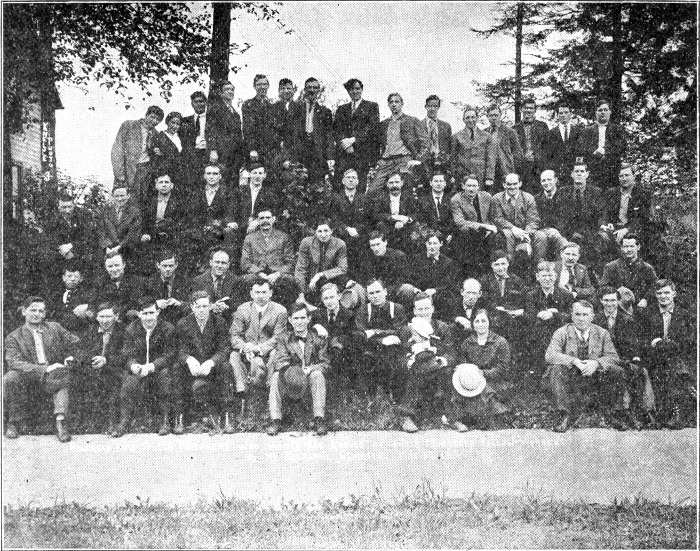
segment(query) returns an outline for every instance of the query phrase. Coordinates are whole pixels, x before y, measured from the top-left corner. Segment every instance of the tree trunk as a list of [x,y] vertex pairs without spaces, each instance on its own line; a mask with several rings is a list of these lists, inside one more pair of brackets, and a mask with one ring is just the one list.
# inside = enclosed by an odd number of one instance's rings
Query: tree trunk
[[515,118],[516,124],[520,122],[521,118],[522,84],[522,52],[523,30],[524,7],[522,2],[517,3],[516,20],[516,31],[515,36],[516,40],[515,63],[515,83],[514,96]]
[[622,9],[621,4],[614,4],[611,9],[612,21],[611,67],[610,98],[611,118],[616,121],[621,120],[622,97],[622,81],[624,70],[624,61],[622,47]]
[[227,2],[214,2],[213,8],[212,47],[210,57],[210,90],[217,83],[228,78],[229,72],[229,59],[230,37],[231,15],[231,5]]

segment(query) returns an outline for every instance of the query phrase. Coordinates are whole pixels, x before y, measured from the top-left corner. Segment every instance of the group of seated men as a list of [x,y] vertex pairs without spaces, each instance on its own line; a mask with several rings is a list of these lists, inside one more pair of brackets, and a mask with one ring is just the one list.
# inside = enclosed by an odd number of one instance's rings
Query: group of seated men
[[[277,187],[267,180],[274,147],[256,153],[245,167],[223,152],[225,139],[212,151],[205,130],[217,118],[232,116],[232,86],[224,85],[230,103],[217,113],[192,95],[201,181],[167,163],[150,163],[148,151],[161,158],[165,145],[144,147],[128,174],[141,183],[135,188],[126,177],[116,179],[110,204],[93,220],[67,196],[59,197],[57,222],[49,232],[62,267],[61,283],[51,297],[29,296],[21,309],[26,323],[6,337],[4,386],[8,418],[6,436],[15,437],[25,430],[29,386],[53,397],[58,439],[71,439],[66,420],[70,392],[82,407],[98,407],[110,435],[120,436],[129,431],[136,406],[148,395],[156,399],[162,419],[159,434],[184,433],[189,404],[205,410],[213,432],[235,432],[237,412],[244,413],[247,396],[261,387],[269,388],[269,434],[280,432],[284,400],[311,394],[316,433],[326,434],[326,392],[349,385],[371,398],[384,396],[393,403],[403,431],[418,431],[424,404],[437,397],[446,421],[461,431],[509,413],[502,391],[512,381],[542,382],[554,395],[554,430],[564,431],[577,422],[580,397],[592,390],[604,405],[609,425],[619,429],[682,425],[682,405],[694,393],[693,316],[676,300],[675,285],[639,257],[656,243],[649,194],[638,188],[631,165],[617,164],[619,184],[603,190],[589,181],[589,162],[598,173],[615,134],[606,104],[599,105],[594,159],[553,155],[551,144],[538,160],[539,190],[535,195],[522,189],[526,173],[531,191],[535,129],[530,116],[521,134],[500,124],[500,110],[488,108],[492,127],[484,159],[489,170],[441,163],[440,124],[434,124],[440,98],[428,98],[425,124],[401,112],[403,101],[398,93],[388,96],[392,116],[372,131],[380,150],[372,166],[359,154],[360,136],[340,139],[346,164],[326,209],[307,222],[312,233],[296,244],[289,233],[277,227],[286,207]],[[305,124],[291,133],[304,166],[319,169],[317,132],[328,120],[309,94],[299,103],[285,104]],[[183,273],[178,248],[186,232],[205,233],[210,265],[202,274]],[[522,133],[526,154],[520,164],[489,164],[489,154],[502,160],[505,143],[495,137],[514,131],[513,149]],[[338,109],[352,120],[369,103],[361,99],[362,83],[348,81],[351,103]],[[155,271],[139,275],[132,269],[146,249]],[[478,138],[470,107],[464,115],[470,139]],[[565,144],[573,132],[567,122],[557,131]],[[160,120],[153,111],[144,118],[153,128]],[[412,159],[419,144],[432,154]],[[119,133],[126,141],[131,131],[125,126]]]

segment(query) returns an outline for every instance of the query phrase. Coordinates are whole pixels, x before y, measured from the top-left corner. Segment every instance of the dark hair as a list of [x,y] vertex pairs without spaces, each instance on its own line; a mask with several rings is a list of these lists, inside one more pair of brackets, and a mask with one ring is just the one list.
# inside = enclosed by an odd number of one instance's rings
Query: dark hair
[[266,285],[270,288],[271,288],[271,284],[268,280],[261,277],[256,277],[251,284],[251,291],[253,286],[259,286]]
[[158,106],[148,106],[147,110],[145,115],[146,117],[151,114],[155,114],[159,119],[160,120],[162,120],[164,116],[164,112],[163,109]]
[[116,310],[115,306],[113,302],[108,300],[106,301],[102,301],[97,304],[94,311],[96,315],[97,314],[101,311],[107,309],[109,309]]
[[168,176],[171,180],[171,184],[172,183],[172,179],[167,169],[168,167],[164,164],[156,166],[154,173],[154,177],[153,179],[154,183],[159,179],[164,176]]
[[446,178],[447,178],[447,171],[444,169],[440,167],[436,166],[433,170],[431,174],[431,179],[436,176],[442,176]]
[[441,231],[430,229],[426,234],[424,241],[425,243],[432,238],[435,237],[441,242],[439,243],[444,243],[444,237]]
[[173,258],[177,264],[178,260],[178,256],[176,252],[172,249],[168,248],[161,248],[156,251],[154,256],[154,260],[156,264],[158,264],[163,261]]
[[575,305],[579,305],[592,311],[594,311],[594,309],[593,304],[589,301],[585,299],[581,299],[574,302],[571,307],[572,312]]
[[275,210],[271,202],[267,201],[256,201],[256,205],[253,213],[256,217],[262,212],[269,211],[275,217]]
[[401,101],[403,104],[403,99],[401,95],[400,94],[396,92],[393,92],[389,94],[387,98],[387,103],[391,101],[392,97],[397,96]]
[[58,201],[61,202],[73,202],[74,198],[68,193],[65,191],[63,191],[59,193],[58,197]]
[[197,98],[201,98],[205,100],[206,101],[207,100],[207,96],[201,91],[196,91],[190,95],[190,99],[193,100],[195,100]]
[[333,229],[333,226],[330,217],[326,215],[320,215],[316,217],[315,216],[313,228],[317,229],[319,226],[323,225],[327,225],[330,227],[329,228]]
[[385,183],[389,181],[388,180],[395,176],[399,176],[401,179],[403,183],[404,181],[404,176],[401,172],[397,171],[394,171],[388,175],[386,180]]
[[366,289],[373,284],[378,283],[380,284],[383,289],[386,289],[386,286],[381,278],[371,278],[367,283],[366,288],[365,286]]
[[505,258],[506,260],[510,260],[506,251],[502,249],[496,249],[491,253],[490,258],[490,262],[492,263],[500,259]]
[[419,292],[414,295],[413,299],[413,303],[415,306],[415,303],[421,300],[430,300],[433,304],[433,300],[432,296],[424,292]]
[[480,307],[482,308],[478,308],[474,313],[473,311],[473,319],[474,319],[480,314],[484,314],[490,322],[490,314],[487,308],[486,308]]
[[374,229],[376,230],[371,231],[368,236],[368,242],[374,239],[380,239],[383,241],[387,241],[387,238],[384,231],[379,229]]
[[203,175],[206,170],[206,169],[211,167],[216,168],[220,171],[219,172],[223,174],[223,167],[219,163],[211,162],[207,162],[209,163],[205,163],[204,167],[202,169],[202,173]]
[[153,296],[149,295],[145,295],[137,298],[136,304],[137,306],[137,311],[141,311],[154,305],[157,307],[156,300]]
[[675,284],[672,280],[665,278],[656,281],[654,285],[655,291],[657,291],[665,287],[670,287],[675,291],[676,289]]
[[430,94],[426,99],[425,102],[426,106],[429,101],[437,100],[438,102],[438,106],[442,105],[441,104],[441,102],[440,97],[434,94]]
[[194,304],[197,300],[201,299],[206,298],[211,300],[210,294],[207,290],[199,289],[201,290],[196,290],[191,293],[190,296],[190,304]]
[[304,85],[306,86],[308,83],[313,82],[319,82],[317,78],[315,77],[310,77],[306,79]]
[[308,317],[309,313],[309,309],[306,303],[301,301],[297,301],[290,306],[289,313],[290,317],[298,312],[304,311]]
[[264,74],[256,74],[254,77],[253,81],[253,85],[254,85],[259,81],[264,79],[269,81],[266,75]]
[[640,238],[638,234],[633,232],[630,232],[625,235],[624,236],[621,241],[628,240],[635,240],[638,246],[640,243]]
[[62,273],[69,272],[83,272],[83,266],[81,262],[77,259],[74,258],[63,262]]
[[491,103],[487,108],[486,112],[488,113],[493,111],[496,110],[500,112],[501,112],[501,109],[499,105],[495,103]]
[[179,118],[182,122],[183,117],[181,113],[176,111],[169,112],[165,119],[165,123],[168,124],[171,120],[175,118]]
[[609,285],[605,285],[605,286],[600,287],[597,292],[598,299],[602,299],[603,296],[611,294],[615,294],[619,300],[620,296],[617,290],[613,287]]
[[464,184],[467,180],[472,179],[476,181],[480,185],[479,179],[478,178],[476,174],[472,173],[465,175],[462,179],[461,183]]
[[332,288],[336,290],[339,294],[339,289],[338,285],[334,282],[332,281],[328,281],[330,282],[327,282],[321,287],[320,292],[321,297],[325,291]]
[[537,104],[535,98],[531,96],[527,96],[529,97],[524,98],[521,103],[522,106],[529,105],[531,104],[537,106]]
[[24,308],[28,308],[31,304],[39,302],[44,304],[45,305],[46,305],[46,301],[43,297],[35,295],[31,295],[31,296],[26,297],[24,301],[22,303],[22,307]]
[[346,90],[348,91],[352,88],[357,84],[359,84],[361,88],[364,88],[362,81],[356,78],[350,78],[350,79],[346,81],[343,85]]
[[569,101],[562,99],[556,105],[555,109],[557,112],[562,108],[567,108],[571,110],[572,110],[571,106]]
[[118,257],[121,259],[122,263],[125,263],[124,257],[122,253],[118,251],[108,254],[105,255],[105,261],[109,259],[110,259]]
[[610,102],[611,101],[606,98],[601,98],[603,99],[599,99],[596,103],[596,109],[600,107],[602,105],[608,105],[609,108],[611,104]]
[[278,87],[281,87],[287,85],[292,85],[293,87],[293,81],[290,79],[286,77],[279,79]]

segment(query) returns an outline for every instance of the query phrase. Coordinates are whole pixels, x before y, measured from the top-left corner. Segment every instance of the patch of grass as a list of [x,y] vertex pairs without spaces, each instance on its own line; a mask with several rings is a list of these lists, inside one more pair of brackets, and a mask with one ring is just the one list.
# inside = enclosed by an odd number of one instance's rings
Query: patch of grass
[[411,494],[389,501],[379,494],[358,497],[352,496],[311,506],[287,502],[277,509],[262,507],[250,502],[224,496],[212,501],[184,507],[137,502],[116,507],[88,508],[73,503],[44,508],[5,508],[5,547],[181,548],[286,548],[307,549],[330,548],[691,548],[697,547],[696,506],[634,499],[605,504],[557,501],[534,495],[507,497],[473,495],[467,499],[449,499],[424,484]]

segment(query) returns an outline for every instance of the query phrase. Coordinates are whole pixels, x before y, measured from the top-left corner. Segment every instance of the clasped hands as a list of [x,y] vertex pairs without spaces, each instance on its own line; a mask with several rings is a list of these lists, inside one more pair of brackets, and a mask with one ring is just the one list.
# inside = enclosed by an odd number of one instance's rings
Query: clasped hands
[[130,369],[133,374],[142,377],[144,377],[154,372],[155,368],[153,361],[145,364],[140,364],[136,363],[132,364]]
[[190,372],[192,376],[208,376],[215,363],[210,359],[204,361],[200,363],[197,359],[192,356],[187,356],[186,363]]
[[582,360],[576,358],[573,362],[574,366],[579,369],[579,370],[583,376],[591,376],[597,371],[600,366],[599,361],[590,359]]

